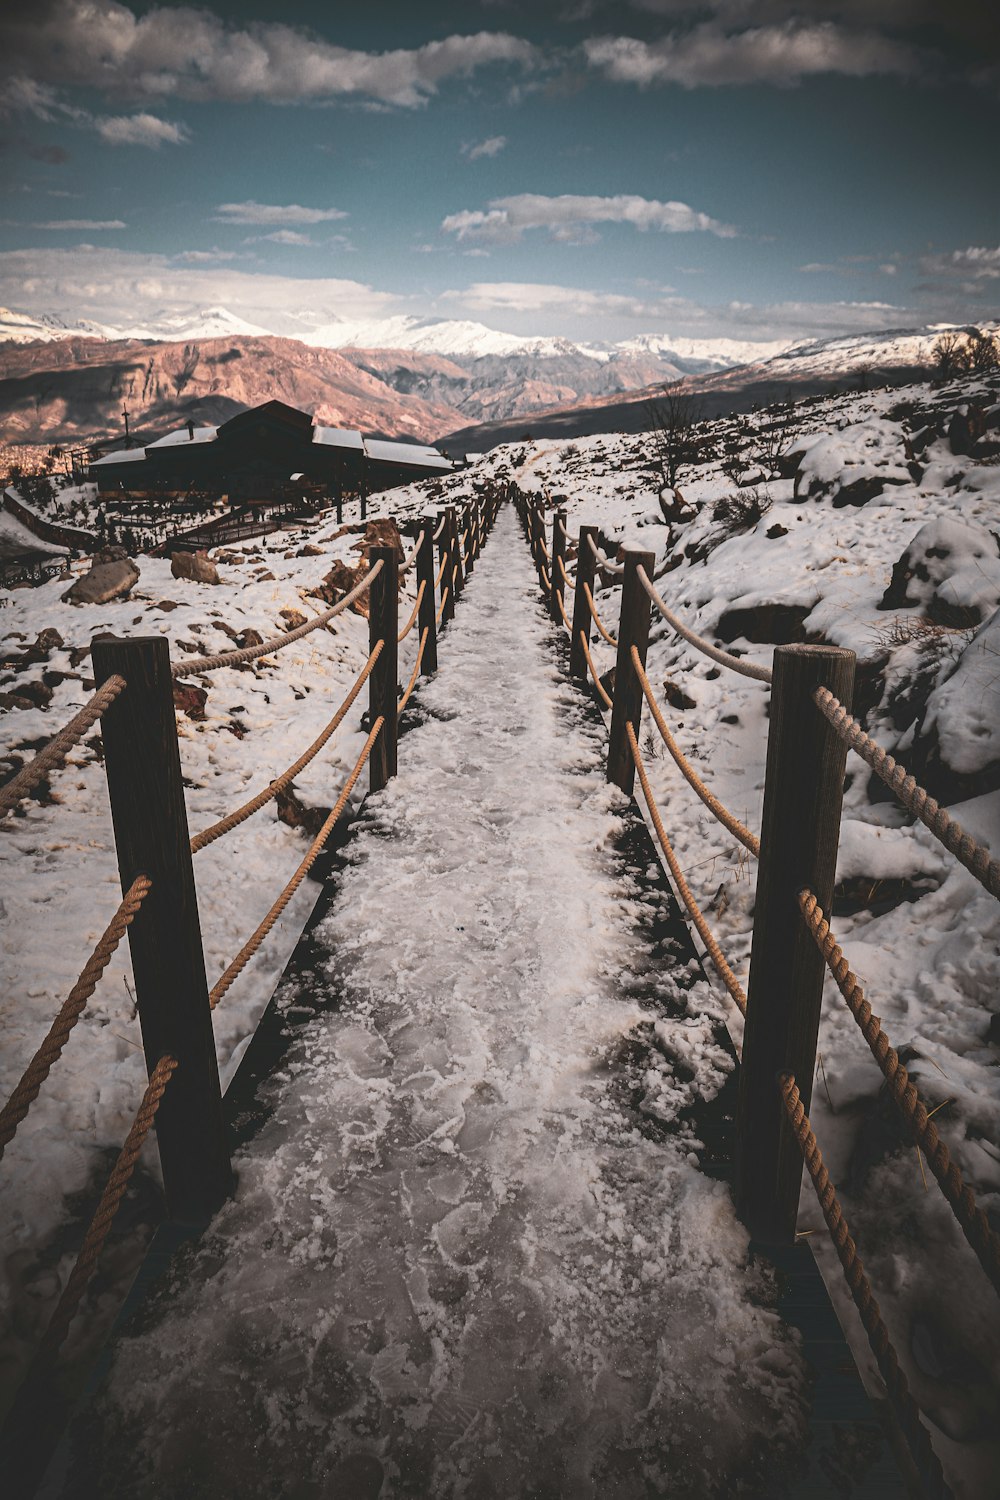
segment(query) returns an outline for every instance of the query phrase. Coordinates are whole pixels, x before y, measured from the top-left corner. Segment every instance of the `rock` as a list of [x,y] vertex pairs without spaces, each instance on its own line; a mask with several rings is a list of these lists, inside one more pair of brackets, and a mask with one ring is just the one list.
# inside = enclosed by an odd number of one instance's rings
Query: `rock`
[[18,683],[16,687],[16,695],[21,698],[26,699],[35,707],[46,707],[51,701],[54,690],[41,679],[37,679],[26,683]]
[[297,557],[307,557],[320,556],[324,555],[324,549],[311,543],[305,543],[294,555]]
[[947,430],[947,439],[952,453],[958,456],[971,456],[975,452],[978,441],[984,436],[987,429],[985,411],[973,402],[958,408],[952,418]]
[[395,549],[398,559],[401,563],[405,555],[401,537],[395,521],[391,518],[380,518],[367,522],[364,538],[353,544],[351,550],[360,552],[363,566],[358,576],[362,576],[371,567],[370,558],[371,550],[376,547],[382,548],[389,547]]
[[286,629],[290,631],[308,623],[308,617],[302,612],[293,608],[284,608],[279,611],[279,616],[285,623]]
[[978,624],[1000,604],[1000,545],[993,533],[976,524],[941,517],[922,525],[893,567],[891,578],[878,607],[881,611],[920,607],[932,622],[954,629]]
[[165,612],[170,612],[179,607],[178,601],[167,599],[163,599],[153,606],[156,609]]
[[233,637],[235,639],[239,649],[245,649],[260,646],[264,643],[262,635],[256,630],[251,627],[247,627],[240,634]]
[[788,528],[783,527],[780,523],[775,523],[767,529],[765,534],[768,539],[776,539],[788,534]]
[[806,633],[803,622],[813,609],[813,604],[793,605],[777,603],[766,603],[754,607],[730,609],[723,614],[715,632],[727,644],[739,638],[755,643],[781,645],[805,641]]
[[105,603],[128,595],[140,577],[140,570],[128,557],[123,548],[115,546],[103,549],[94,554],[89,572],[76,579],[66,593],[62,595],[62,601],[76,605]]
[[257,582],[275,581],[275,575],[269,570],[264,570],[259,572],[254,576]]
[[25,710],[38,706],[28,698],[18,693],[0,692],[0,709],[8,710],[12,709]]
[[[346,563],[338,559],[321,583],[309,592],[331,605],[337,602],[356,585],[359,580],[368,570],[364,558],[360,561],[357,570],[352,570]],[[368,593],[366,592],[350,606],[352,611],[366,618],[368,614]]]
[[666,677],[663,682],[664,695],[669,705],[678,710],[687,710],[697,706],[696,701],[686,694],[682,688],[670,678]]
[[33,650],[47,656],[53,649],[61,649],[64,645],[64,640],[60,633],[53,628],[46,628],[39,633],[34,643]]
[[303,830],[313,838],[318,834],[331,811],[330,807],[309,807],[302,803],[296,793],[294,783],[290,783],[286,788],[276,794],[275,801],[278,819],[287,826]]
[[204,551],[195,552],[176,552],[171,554],[171,572],[173,577],[216,586],[221,582],[217,568]]
[[187,717],[195,721],[204,721],[206,717],[205,710],[207,699],[207,690],[197,685],[175,680],[173,684],[173,700],[175,708],[185,713]]

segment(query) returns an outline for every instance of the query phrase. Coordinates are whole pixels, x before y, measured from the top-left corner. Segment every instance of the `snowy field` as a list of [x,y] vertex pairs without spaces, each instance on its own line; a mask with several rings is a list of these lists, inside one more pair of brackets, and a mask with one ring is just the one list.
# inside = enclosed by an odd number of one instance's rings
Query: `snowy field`
[[[584,521],[599,524],[610,547],[627,540],[655,552],[664,599],[699,631],[766,662],[775,639],[820,638],[859,653],[860,710],[870,731],[948,801],[959,820],[995,849],[1000,841],[999,697],[1000,467],[995,456],[964,457],[944,435],[955,412],[973,395],[995,426],[997,393],[969,384],[932,393],[926,386],[804,403],[783,416],[708,424],[713,452],[679,476],[686,509],[672,510],[650,437],[617,435],[499,448],[447,483],[392,492],[380,508],[401,518],[470,494],[485,477],[507,478],[566,507],[571,537]],[[831,982],[825,1001],[812,1118],[905,1369],[960,1500],[999,1495],[1000,1341],[995,1297],[933,1182],[900,1129],[866,1045]],[[996,1074],[997,902],[873,786],[866,767],[852,758],[844,812],[835,930],[962,1169],[993,1220],[1000,1209],[1000,1097]],[[0,1171],[8,1385],[39,1334],[70,1259],[59,1247],[58,1229],[121,1139],[141,1091],[143,1074],[123,952],[112,965]],[[52,780],[55,803],[34,805],[4,827],[2,1088],[12,1087],[117,900],[117,878],[101,765],[89,749]],[[62,672],[48,707],[11,710],[3,728],[11,751],[45,738],[86,696],[81,650],[98,630],[166,632],[175,655],[226,648],[229,629],[272,633],[282,608],[313,609],[303,595],[355,538],[310,534],[325,556],[294,558],[304,538],[285,533],[228,553],[217,589],[171,580],[168,564],[141,558],[142,577],[128,602],[79,610],[58,602],[64,583],[14,593],[2,615],[5,650],[31,644],[42,629],[57,629],[65,642],[27,676]],[[276,666],[212,674],[203,724],[178,716],[193,831],[282,770],[325,723],[367,654],[367,623],[350,614],[281,653]],[[713,667],[654,625],[649,677],[675,703],[668,716],[685,750],[731,809],[759,828],[766,738],[766,688]],[[250,931],[302,854],[304,839],[266,810],[196,862],[210,983]],[[754,872],[685,786],[665,752],[644,729],[643,746],[671,837],[698,897],[744,984],[749,954]],[[229,1078],[293,945],[317,889],[307,886],[215,1018],[221,1065]],[[299,785],[303,802],[329,807],[360,746],[360,706]],[[807,1188],[801,1215],[833,1294],[844,1300],[835,1257]],[[899,603],[878,608],[900,557],[928,523]],[[745,455],[744,481],[759,473],[755,509],[739,502],[734,451]],[[597,602],[613,630],[619,590],[608,580]],[[862,1337],[855,1350],[874,1391],[880,1384]],[[773,426],[787,424],[783,453],[775,455]],[[602,672],[614,659],[601,641],[594,649]],[[727,1020],[738,1042],[741,1022],[733,1007]]]

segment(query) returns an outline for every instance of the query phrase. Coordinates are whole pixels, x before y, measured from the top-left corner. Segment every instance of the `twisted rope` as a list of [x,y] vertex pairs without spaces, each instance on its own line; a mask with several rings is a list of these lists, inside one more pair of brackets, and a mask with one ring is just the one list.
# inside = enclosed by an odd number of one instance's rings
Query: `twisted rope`
[[401,716],[414,689],[419,673],[429,632],[429,627],[425,627],[421,635],[415,662],[407,687],[400,700],[397,709],[397,718]]
[[178,1064],[176,1058],[166,1055],[160,1059],[149,1078],[148,1084],[128,1135],[106,1185],[85,1236],[72,1271],[51,1318],[29,1372],[29,1380],[56,1354],[66,1336],[94,1270],[168,1083]]
[[565,586],[571,590],[575,589],[575,582],[568,576],[562,555],[560,555],[557,560],[563,581]]
[[572,626],[567,616],[563,601],[562,595],[557,589],[555,596],[557,607],[564,625],[571,637],[572,635]]
[[400,576],[405,575],[409,570],[415,561],[423,543],[425,532],[421,529],[416,542],[414,546],[401,563],[399,569]]
[[439,586],[443,578],[447,565],[449,553],[445,552],[441,560],[441,564],[435,579],[435,589]]
[[568,533],[566,525],[561,518],[557,515],[555,519],[555,523],[562,535],[568,540]]
[[951,1496],[926,1429],[920,1420],[920,1410],[910,1391],[862,1264],[810,1123],[803,1107],[794,1076],[785,1073],[778,1079],[783,1103],[856,1306],[911,1453],[923,1477],[929,1481],[932,1495]]
[[0,789],[0,817],[4,816],[23,798],[30,793],[47,774],[61,764],[67,754],[83,737],[126,687],[126,679],[116,674],[109,677],[74,717],[70,719],[26,765]]
[[889,1086],[889,1090],[914,1139],[924,1155],[967,1240],[996,1290],[1000,1293],[1000,1236],[993,1230],[984,1211],[978,1207],[973,1191],[965,1184],[961,1170],[953,1160],[896,1051],[892,1048],[866,997],[863,988],[848,963],[813,892],[804,889],[797,897],[804,919],[872,1053]]
[[601,635],[610,646],[617,647],[618,639],[609,632],[603,622],[598,612],[594,601],[592,592],[588,584],[583,582],[583,589],[591,615]]
[[71,1032],[79,1019],[128,927],[139,910],[153,883],[145,876],[138,876],[133,882],[57,1014],[48,1032],[0,1114],[0,1159],[35,1100],[53,1065],[59,1058]]
[[384,648],[384,642],[379,640],[349,692],[323,731],[294,764],[246,803],[191,839],[191,851],[194,855],[245,821],[268,802],[275,798],[316,756],[340,725],[368,678]]
[[643,566],[639,565],[636,570],[639,580],[650,599],[661,615],[676,633],[703,654],[742,676],[770,683],[772,679],[772,672],[770,668],[754,664],[720,649],[686,626],[666,605],[650,580]]
[[591,673],[595,688],[607,709],[611,709],[613,705],[613,700],[608,694],[600,680],[586,637],[586,633],[581,629],[580,637],[586,660]]
[[443,536],[446,524],[447,518],[446,516],[442,516],[437,528],[432,535],[432,539],[435,543]]
[[598,565],[605,571],[615,576],[621,576],[624,572],[624,564],[615,563],[597,546],[592,533],[588,532],[585,537]]
[[316,629],[326,625],[359,598],[370,586],[383,566],[380,560],[352,590],[328,610],[314,617],[305,624],[261,644],[203,658],[190,658],[174,663],[171,670],[173,678],[192,672],[203,673],[241,664],[282,649]]
[[215,1008],[254,955],[270,932],[313,865],[337,820],[340,816],[384,723],[383,717],[379,716],[370,732],[360,755],[337,801],[299,866],[266,915],[209,993],[210,1008]]
[[442,595],[441,601],[436,616],[436,623],[440,624],[444,613],[447,601],[451,592],[450,587],[446,587]]
[[402,643],[406,638],[416,622],[426,587],[426,580],[422,580],[419,586],[412,612],[403,628],[397,636],[397,643]]
[[676,743],[653,694],[652,688],[636,647],[631,647],[631,659],[655,722],[668,749],[686,780],[712,814],[725,826],[750,853],[759,858],[760,842],[756,835],[730,812],[702,781],[687,758]]
[[632,756],[649,813],[679,894],[704,944],[713,965],[730,995],[740,1010],[745,1016],[747,1002],[746,995],[727,962],[688,886],[686,879],[668,838],[651,791],[633,727],[630,721],[626,729]]
[[549,572],[541,562],[539,568],[540,575],[544,588],[547,592],[551,591],[552,585],[552,581]]
[[905,808],[921,821],[944,846],[995,897],[1000,898],[1000,860],[990,858],[990,850],[976,842],[935,798],[931,797],[901,765],[869,736],[838,699],[826,688],[817,688],[812,698],[840,738],[864,760],[893,792]]

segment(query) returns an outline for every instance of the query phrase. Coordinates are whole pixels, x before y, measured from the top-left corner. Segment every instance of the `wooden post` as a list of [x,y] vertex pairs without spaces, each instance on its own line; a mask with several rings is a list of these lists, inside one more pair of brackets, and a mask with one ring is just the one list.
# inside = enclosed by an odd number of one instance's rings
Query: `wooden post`
[[855,653],[832,647],[790,645],[775,650],[747,1011],[737,1113],[736,1162],[736,1209],[754,1237],[765,1242],[794,1243],[802,1161],[777,1088],[778,1073],[793,1071],[806,1111],[811,1100],[825,963],[802,919],[797,902],[798,891],[809,886],[826,912],[830,912],[839,840],[846,748],[811,699],[817,686],[826,686],[849,708],[852,702]]
[[471,503],[463,506],[463,525],[467,540],[463,545],[463,562],[467,577],[473,570],[474,565],[473,512]]
[[456,603],[464,588],[464,572],[459,512],[456,508],[452,506],[451,511],[452,541],[452,562],[454,570],[454,582],[453,591]]
[[369,760],[369,787],[372,792],[380,791],[397,772],[398,611],[398,553],[394,547],[371,548],[370,559],[372,566],[380,561],[384,565],[370,587],[369,639],[371,651],[380,639],[385,643],[369,679],[369,714],[372,727],[380,715],[384,717],[384,725],[372,749]]
[[566,528],[566,512],[562,508],[554,512],[552,533],[550,609],[553,619],[557,624],[562,625],[562,617],[560,606],[564,601],[564,593],[565,587],[560,566],[565,554]]
[[631,656],[631,646],[636,646],[641,663],[645,666],[650,622],[650,601],[637,576],[637,569],[641,565],[651,579],[655,564],[655,554],[626,547],[624,556],[625,566],[615,674],[615,686],[606,776],[630,796],[633,788],[635,769],[625,727],[631,723],[638,737],[644,696]]
[[447,624],[454,615],[454,597],[451,585],[451,552],[452,518],[449,508],[444,511],[444,526],[439,543],[439,561],[445,564],[441,582],[441,598],[443,602],[442,625]]
[[129,685],[102,717],[102,739],[122,889],[125,893],[139,874],[147,874],[153,885],[128,931],[147,1072],[151,1073],[164,1053],[176,1057],[179,1064],[161,1101],[155,1127],[170,1218],[195,1223],[207,1220],[232,1191],[233,1180],[221,1096],[178,747],[168,644],[163,636],[93,640],[92,659],[97,685],[119,672]]
[[581,633],[589,646],[591,633],[591,617],[584,589],[585,584],[593,592],[595,578],[596,560],[587,538],[592,537],[596,543],[598,527],[592,525],[581,527],[579,534],[574,599],[574,608],[570,657],[570,673],[576,679],[587,680],[588,669],[581,639]]
[[424,518],[421,528],[422,542],[417,554],[416,565],[417,587],[424,583],[424,592],[418,615],[418,641],[426,628],[427,637],[422,661],[421,676],[430,676],[437,672],[437,638],[436,623],[437,601],[435,597],[434,579],[436,571],[434,555],[433,533],[436,528],[436,522],[430,518]]
[[343,521],[343,501],[342,490],[339,482],[336,487],[335,503],[336,505],[336,515],[338,526],[342,525]]

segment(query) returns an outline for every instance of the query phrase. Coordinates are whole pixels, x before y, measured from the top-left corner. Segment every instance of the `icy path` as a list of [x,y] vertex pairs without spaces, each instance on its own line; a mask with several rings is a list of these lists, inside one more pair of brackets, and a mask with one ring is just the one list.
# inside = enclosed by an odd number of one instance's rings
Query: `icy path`
[[[757,1277],[744,1269],[746,1244],[724,1189],[699,1174],[689,1139],[650,1139],[622,1103],[623,1042],[652,1021],[622,985],[643,961],[639,901],[623,880],[613,846],[618,802],[601,775],[602,739],[562,680],[523,542],[505,510],[443,642],[441,673],[420,695],[429,717],[401,742],[399,778],[369,806],[328,916],[318,928],[331,1006],[308,1021],[269,1089],[275,1112],[239,1160],[240,1191],[176,1274],[176,1292],[119,1351],[100,1424],[93,1424],[96,1473],[79,1471],[87,1494],[227,1497],[636,1497],[780,1493],[763,1472],[801,1430],[800,1362]],[[658,1021],[662,1053],[648,1078],[662,1105],[719,1087],[729,1062],[682,1000],[675,1019]]]

